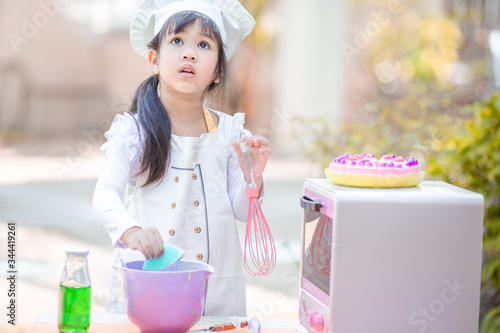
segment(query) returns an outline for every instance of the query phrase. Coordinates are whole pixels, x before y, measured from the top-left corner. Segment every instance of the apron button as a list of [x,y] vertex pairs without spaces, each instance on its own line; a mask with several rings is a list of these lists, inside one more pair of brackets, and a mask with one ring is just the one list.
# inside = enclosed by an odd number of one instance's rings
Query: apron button
[[196,180],[197,179],[197,175],[195,174],[193,174],[192,177],[193,180]]
[[199,203],[196,199],[193,203],[193,204],[196,208],[199,204]]
[[175,232],[173,229],[170,229],[168,232],[169,235],[172,236],[176,233]]
[[177,182],[179,181],[179,177],[177,175],[174,179],[174,182],[178,183]]
[[194,228],[195,233],[200,233],[201,232],[201,228],[199,227],[195,227],[197,228]]
[[197,254],[196,257],[198,260],[202,260],[203,259],[203,255],[201,254]]
[[175,202],[171,204],[171,208],[174,209],[176,206]]

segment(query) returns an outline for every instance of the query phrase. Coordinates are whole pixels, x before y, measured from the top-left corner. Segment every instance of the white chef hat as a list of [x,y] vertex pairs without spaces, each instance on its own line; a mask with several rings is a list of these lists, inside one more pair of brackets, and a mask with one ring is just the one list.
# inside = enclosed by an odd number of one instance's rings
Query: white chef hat
[[130,37],[133,48],[140,55],[144,57],[148,57],[149,50],[147,45],[161,29],[166,21],[174,14],[184,11],[194,11],[205,15],[212,19],[219,29],[222,39],[227,60],[231,58],[242,39],[246,37],[252,30],[255,24],[255,20],[253,18],[237,0],[144,0],[140,5],[132,21],[130,29]]

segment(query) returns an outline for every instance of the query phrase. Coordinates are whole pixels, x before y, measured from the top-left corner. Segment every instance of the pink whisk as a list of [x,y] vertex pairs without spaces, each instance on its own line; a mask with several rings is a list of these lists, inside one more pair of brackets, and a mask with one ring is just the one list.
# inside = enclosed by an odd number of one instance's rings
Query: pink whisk
[[259,203],[258,198],[258,190],[253,178],[251,162],[250,147],[242,144],[241,140],[247,136],[242,126],[240,126],[240,145],[245,172],[245,178],[247,182],[247,186],[246,193],[249,200],[249,208],[246,227],[246,231],[244,249],[244,265],[247,272],[253,276],[257,275],[261,276],[265,276],[271,273],[274,269],[276,262],[276,251],[274,241],[270,230]]

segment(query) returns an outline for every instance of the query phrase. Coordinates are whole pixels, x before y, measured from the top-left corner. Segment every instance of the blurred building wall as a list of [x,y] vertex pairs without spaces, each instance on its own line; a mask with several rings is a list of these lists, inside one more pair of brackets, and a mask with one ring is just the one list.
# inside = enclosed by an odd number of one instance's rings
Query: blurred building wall
[[278,128],[277,138],[279,143],[275,145],[277,152],[289,153],[294,150],[288,142],[286,126],[279,126],[280,120],[284,121],[290,115],[313,117],[327,113],[335,117],[341,116],[345,109],[345,81],[346,69],[349,64],[341,51],[340,46],[345,40],[349,11],[349,0],[320,0],[296,1],[280,0],[283,25],[280,31],[275,60],[275,92],[276,96],[275,119],[270,121]]
[[83,128],[95,128],[103,119],[118,112],[117,107],[123,100],[127,102],[136,87],[149,73],[147,61],[136,55],[131,48],[128,33],[111,33],[101,36],[94,35],[88,28],[68,18],[62,13],[62,9],[69,0],[58,0],[18,1],[0,0],[0,52],[0,131],[24,131],[41,135],[70,134],[77,132]]
[[346,25],[348,21],[348,0],[330,1],[326,0],[292,1],[281,0],[282,2],[284,24],[281,35],[276,56],[277,88],[278,104],[288,109],[290,113],[306,115],[319,115],[325,112],[342,113],[343,97],[344,90],[343,85],[345,69],[348,64],[341,51],[339,46],[345,39]]

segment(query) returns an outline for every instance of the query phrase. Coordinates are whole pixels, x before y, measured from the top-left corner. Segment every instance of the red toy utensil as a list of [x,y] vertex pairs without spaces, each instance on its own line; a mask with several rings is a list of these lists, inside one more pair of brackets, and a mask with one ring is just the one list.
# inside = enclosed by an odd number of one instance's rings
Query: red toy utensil
[[270,230],[259,203],[258,198],[258,190],[253,178],[250,151],[250,147],[245,145],[241,142],[246,136],[245,130],[240,125],[240,145],[245,172],[245,178],[247,182],[247,186],[246,193],[249,200],[249,208],[246,227],[246,231],[244,249],[244,265],[247,272],[253,276],[257,275],[261,276],[265,276],[271,273],[274,269],[276,262],[276,250],[273,238]]

